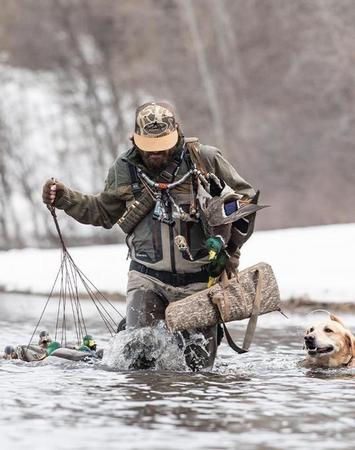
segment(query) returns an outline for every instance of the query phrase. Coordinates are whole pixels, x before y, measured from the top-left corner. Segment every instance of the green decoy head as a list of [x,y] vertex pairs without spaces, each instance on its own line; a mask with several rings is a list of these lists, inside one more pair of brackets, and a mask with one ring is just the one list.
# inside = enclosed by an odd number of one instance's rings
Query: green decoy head
[[7,345],[4,350],[3,359],[11,360],[12,359],[18,359],[18,356],[13,346],[11,345]]
[[44,330],[40,332],[39,336],[39,340],[38,345],[42,347],[43,348],[47,348],[50,342],[52,342],[52,340],[48,332]]
[[209,260],[212,261],[216,259],[221,251],[224,247],[224,242],[221,236],[212,236],[206,240],[205,244],[207,249],[209,253]]
[[83,339],[83,345],[87,347],[91,350],[95,351],[97,346],[95,339],[90,335],[85,335]]
[[54,351],[61,347],[58,341],[52,341],[48,346],[46,350],[47,354],[47,356],[51,355]]

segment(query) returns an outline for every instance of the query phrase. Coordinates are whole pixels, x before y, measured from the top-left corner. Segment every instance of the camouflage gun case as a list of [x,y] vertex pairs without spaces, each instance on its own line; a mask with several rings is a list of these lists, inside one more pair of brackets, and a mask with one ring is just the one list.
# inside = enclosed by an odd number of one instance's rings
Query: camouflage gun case
[[[271,266],[266,263],[261,262],[238,273],[238,276],[228,280],[224,288],[221,282],[209,288],[172,303],[166,308],[165,317],[169,329],[174,332],[207,327],[222,321],[227,322],[249,318],[253,315],[260,315],[275,311],[280,311],[280,294],[276,279]],[[217,304],[220,314],[216,309]]]

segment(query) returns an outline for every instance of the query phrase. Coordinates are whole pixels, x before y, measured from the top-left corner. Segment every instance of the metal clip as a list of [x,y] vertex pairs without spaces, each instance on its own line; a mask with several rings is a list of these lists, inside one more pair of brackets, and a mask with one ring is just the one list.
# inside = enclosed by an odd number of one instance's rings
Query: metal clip
[[175,244],[178,248],[181,253],[188,256],[191,261],[193,261],[193,258],[190,251],[185,237],[181,235],[177,235],[174,239]]

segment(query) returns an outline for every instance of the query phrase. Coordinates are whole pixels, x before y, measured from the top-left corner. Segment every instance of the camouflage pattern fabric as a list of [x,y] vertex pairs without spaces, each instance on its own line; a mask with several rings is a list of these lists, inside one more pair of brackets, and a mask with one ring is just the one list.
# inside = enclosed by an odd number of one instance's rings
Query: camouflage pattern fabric
[[166,107],[167,105],[160,103],[146,103],[136,110],[136,120],[135,133],[142,136],[149,136],[160,137],[165,136],[176,130],[177,126],[176,124],[174,112]]

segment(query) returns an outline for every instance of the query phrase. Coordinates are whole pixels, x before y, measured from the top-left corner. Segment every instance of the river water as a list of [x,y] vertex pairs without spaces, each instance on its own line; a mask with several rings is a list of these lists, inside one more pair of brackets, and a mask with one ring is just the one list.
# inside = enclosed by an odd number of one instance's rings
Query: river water
[[[288,320],[276,312],[260,318],[253,346],[248,354],[237,356],[223,342],[214,370],[206,373],[159,371],[123,371],[111,369],[100,364],[77,363],[51,358],[41,363],[29,363],[10,361],[0,361],[0,448],[5,450],[100,449],[266,449],[355,449],[355,369],[309,370],[299,367],[297,363],[303,358],[302,333],[305,317],[290,312]],[[42,298],[2,294],[0,298],[0,349],[9,344],[27,344],[43,304]],[[100,345],[110,351],[109,339],[92,311],[88,311],[90,330]],[[241,323],[230,326],[235,338],[240,337],[245,326]],[[342,319],[352,328],[355,324],[354,318],[345,314]],[[49,311],[49,327],[55,311]]]

